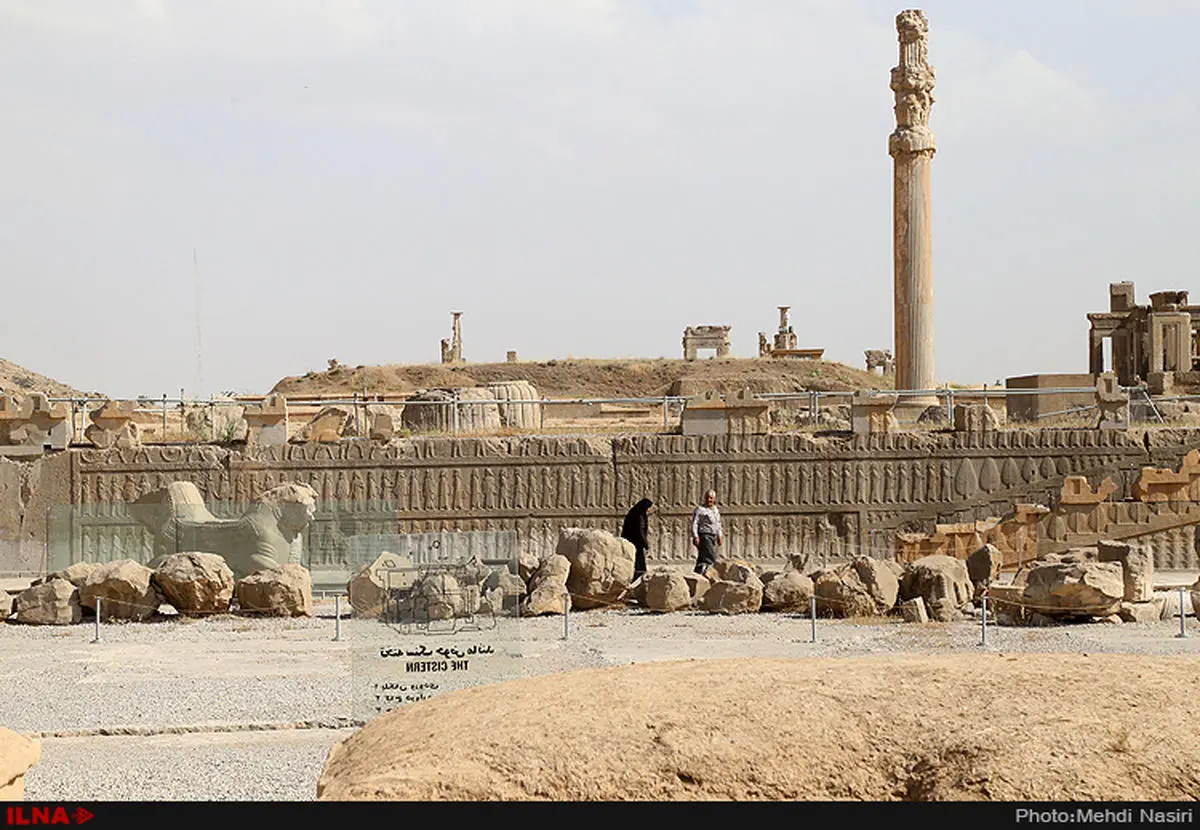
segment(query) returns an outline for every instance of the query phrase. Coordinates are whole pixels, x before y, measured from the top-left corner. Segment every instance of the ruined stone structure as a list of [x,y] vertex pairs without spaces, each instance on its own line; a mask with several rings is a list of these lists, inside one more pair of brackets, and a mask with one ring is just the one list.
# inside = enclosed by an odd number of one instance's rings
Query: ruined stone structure
[[1086,476],[1066,476],[1052,508],[1034,504],[1016,503],[1004,519],[994,517],[970,523],[937,525],[934,534],[897,533],[898,559],[908,561],[938,552],[963,559],[986,543],[994,545],[1001,551],[1004,570],[1011,570],[1028,564],[1036,557],[1082,547],[1094,547],[1106,540],[1136,543],[1145,547],[1152,556],[1156,567],[1174,568],[1195,567],[1179,563],[1197,561],[1195,533],[1200,521],[1200,451],[1191,450],[1182,459],[1177,468],[1144,467],[1123,499],[1113,500],[1120,488],[1112,477],[1105,477],[1093,488]]
[[[931,161],[936,149],[933,133],[928,126],[936,71],[927,61],[928,25],[924,12],[906,9],[896,17],[899,40],[899,65],[891,70],[891,88],[895,94],[896,128],[889,138],[889,151],[894,160],[894,277],[896,390],[926,390],[935,388],[931,220]],[[931,398],[906,399],[906,405],[924,407],[937,402]]]
[[273,394],[265,397],[261,404],[246,407],[243,416],[247,424],[247,443],[251,446],[281,446],[288,443],[288,416],[285,396]]
[[897,395],[873,394],[868,390],[857,390],[853,396],[851,402],[851,416],[853,432],[857,435],[886,434],[898,430],[898,422],[893,412],[898,402]]
[[[1188,291],[1162,291],[1150,294],[1150,305],[1137,305],[1132,282],[1118,282],[1109,285],[1110,307],[1109,312],[1089,313],[1089,370],[1094,376],[1109,371],[1115,372],[1120,385],[1132,386],[1144,381],[1155,394],[1169,393],[1177,383],[1188,386],[1200,386],[1200,306],[1188,305]],[[1111,342],[1111,365],[1105,365],[1104,340]]]
[[730,332],[731,326],[706,325],[706,326],[687,327],[684,332],[682,341],[684,360],[696,360],[698,349],[710,349],[715,350],[717,359],[729,356],[731,348]]
[[801,349],[797,347],[797,339],[793,329],[788,320],[789,306],[779,306],[780,322],[779,327],[774,337],[773,345],[769,345],[765,333],[759,332],[759,357],[815,359],[819,360],[823,355],[824,349]]
[[9,396],[0,396],[0,447],[28,449],[29,454],[41,453],[44,449],[64,449],[70,444],[71,428],[67,407],[61,403],[51,403],[44,394],[34,393],[19,402]]
[[890,350],[865,350],[866,364],[866,371],[874,373],[877,369],[879,374],[884,375],[894,374],[895,370],[895,361]]
[[[1009,430],[966,433],[944,432],[875,434],[833,439],[804,434],[764,435],[429,438],[395,439],[387,444],[365,440],[236,448],[206,445],[66,450],[28,462],[0,461],[0,570],[40,570],[46,560],[61,566],[80,560],[152,559],[151,537],[128,509],[139,497],[177,481],[193,481],[213,516],[240,517],[261,494],[286,482],[310,484],[318,494],[316,514],[305,535],[306,564],[316,569],[346,569],[350,538],[361,535],[445,531],[515,530],[522,553],[552,554],[561,527],[596,527],[615,532],[629,507],[645,495],[656,500],[650,549],[653,561],[690,561],[694,555],[685,531],[691,511],[706,488],[716,488],[727,534],[722,557],[750,559],[774,558],[801,551],[832,560],[860,553],[884,557],[896,555],[896,531],[931,531],[939,524],[970,523],[1008,515],[1016,504],[1058,505],[1067,476],[1084,476],[1095,484],[1111,478],[1114,510],[1167,510],[1171,503],[1125,504],[1146,465],[1175,469],[1200,441],[1200,429],[1160,429],[1149,452],[1138,435],[1120,429]],[[1156,553],[1157,568],[1200,567],[1186,527]]]
[[749,389],[744,389],[723,398],[716,390],[708,390],[688,402],[682,414],[681,423],[682,435],[764,435],[770,432],[770,406],[767,401],[755,399]]
[[441,363],[463,363],[460,319],[463,312],[452,312],[453,322],[452,339],[442,339],[441,344]]

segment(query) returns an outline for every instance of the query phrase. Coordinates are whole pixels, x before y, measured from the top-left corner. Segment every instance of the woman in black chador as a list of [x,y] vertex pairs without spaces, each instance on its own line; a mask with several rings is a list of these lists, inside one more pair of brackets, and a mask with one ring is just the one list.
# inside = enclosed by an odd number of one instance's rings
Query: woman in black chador
[[621,537],[631,542],[636,547],[635,570],[634,577],[635,581],[646,573],[646,563],[645,554],[648,547],[648,513],[653,503],[649,498],[644,498],[632,507],[625,517],[622,528]]

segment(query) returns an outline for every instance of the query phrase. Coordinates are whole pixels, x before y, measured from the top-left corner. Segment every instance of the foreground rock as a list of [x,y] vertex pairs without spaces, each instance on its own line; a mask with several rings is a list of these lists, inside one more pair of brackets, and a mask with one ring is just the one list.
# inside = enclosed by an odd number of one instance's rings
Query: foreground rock
[[41,743],[14,732],[6,728],[0,727],[0,801],[18,802],[24,800],[24,775],[40,761]]
[[361,618],[375,618],[381,614],[389,591],[404,593],[411,589],[415,580],[415,567],[411,557],[398,555],[385,551],[348,581],[347,590],[353,616]]
[[690,572],[683,575],[685,581],[688,585],[692,600],[694,605],[698,604],[703,598],[711,586],[711,582],[705,575]]
[[795,570],[790,570],[774,576],[769,580],[764,580],[762,610],[778,612],[789,611],[809,611],[810,601],[813,596],[814,586],[811,578]]
[[79,589],[68,580],[55,577],[40,584],[34,585],[22,592],[16,599],[16,622],[39,625],[68,625],[81,622],[82,614],[79,598]]
[[872,616],[886,614],[895,606],[899,593],[899,581],[892,566],[885,562],[867,557],[861,558],[831,570],[818,572],[814,579],[814,592],[817,597],[818,611],[824,615],[841,617]]
[[1114,562],[1085,561],[1038,562],[1028,573],[1023,598],[1030,610],[1052,617],[1075,616],[1107,617],[1119,612],[1125,593],[1125,584],[1121,565]]
[[687,609],[692,606],[692,597],[688,582],[681,573],[670,570],[657,570],[649,573],[642,579],[644,604],[652,611],[664,613]]
[[0,589],[0,621],[6,620],[13,614],[13,597],[6,590]]
[[1123,602],[1118,615],[1123,622],[1140,623],[1152,623],[1161,621],[1165,604],[1164,600],[1155,598],[1150,601],[1134,603],[1130,602]]
[[144,620],[157,612],[163,601],[153,583],[154,571],[130,558],[102,564],[90,573],[80,589],[80,605],[96,612],[99,602],[99,612],[102,620]]
[[505,567],[489,572],[481,586],[482,595],[480,608],[481,612],[494,614],[509,613],[516,613],[520,603],[527,593],[526,584],[518,575],[513,573]]
[[633,580],[636,549],[629,541],[602,530],[578,528],[564,528],[560,535],[555,554],[566,558],[570,564],[567,586],[572,596],[572,608],[579,610],[599,608],[615,605],[622,599]]
[[521,612],[527,616],[538,616],[548,614],[564,614],[564,597],[567,592],[567,580],[571,570],[571,563],[565,556],[553,555],[542,561],[530,579],[528,595]]
[[[330,752],[316,787],[320,800],[467,801],[900,801],[1178,801],[1200,769],[1200,743],[1186,739],[1188,725],[1200,718],[1200,701],[1182,691],[1200,686],[1200,662],[1193,657],[1087,653],[1001,655],[966,651],[956,654],[681,660],[612,666],[528,677],[435,697],[375,718]],[[738,714],[697,720],[686,709],[699,699],[711,711]],[[1113,750],[1123,737],[1132,744],[1137,774]],[[547,772],[547,760],[569,752],[573,762]],[[1135,676],[1137,707],[1112,705],[1129,697]],[[783,705],[752,705],[756,701],[781,701]]]
[[421,622],[440,621],[469,616],[478,611],[479,595],[476,587],[472,585],[463,586],[454,575],[447,573],[434,573],[416,580],[406,601],[402,602],[401,615]]
[[260,571],[247,576],[236,583],[235,590],[239,613],[247,615],[280,616],[291,617],[313,615],[313,606],[310,575],[306,568],[294,563],[289,563],[278,569]]
[[930,555],[908,564],[900,584],[900,599],[905,601],[921,597],[931,619],[944,622],[958,621],[971,605],[975,590],[964,561],[945,555]]
[[762,608],[764,585],[751,565],[740,562],[720,563],[709,571],[715,571],[718,578],[705,593],[699,604],[700,608],[711,613],[732,614],[757,612]]
[[898,606],[905,622],[920,623],[927,623],[929,618],[924,600],[921,596],[901,602]]
[[229,613],[234,590],[234,575],[222,556],[210,553],[193,552],[168,555],[153,573],[152,581],[163,599],[185,616],[198,616]]
[[1098,544],[1098,561],[1103,562],[1116,562],[1121,566],[1124,585],[1124,600],[1131,603],[1140,603],[1149,602],[1153,596],[1154,568],[1152,551],[1135,544],[1102,540]]
[[969,579],[975,588],[975,594],[979,595],[982,589],[996,580],[999,576],[1003,561],[1003,555],[997,547],[989,543],[967,556],[966,565]]
[[89,562],[79,562],[71,565],[53,575],[67,580],[80,589],[86,582],[88,578],[99,566],[98,564]]

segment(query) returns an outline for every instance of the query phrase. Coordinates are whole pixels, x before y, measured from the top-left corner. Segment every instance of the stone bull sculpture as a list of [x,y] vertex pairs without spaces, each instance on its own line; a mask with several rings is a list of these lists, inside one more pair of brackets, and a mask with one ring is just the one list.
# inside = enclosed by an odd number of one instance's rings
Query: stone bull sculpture
[[314,516],[317,492],[306,484],[285,484],[263,493],[242,517],[234,519],[219,519],[208,510],[197,487],[192,482],[180,481],[141,497],[131,506],[134,517],[152,532],[155,558],[150,564],[153,569],[165,556],[179,552],[204,552],[217,554],[223,557],[237,580],[259,570],[276,569],[289,562],[301,562],[302,532]]

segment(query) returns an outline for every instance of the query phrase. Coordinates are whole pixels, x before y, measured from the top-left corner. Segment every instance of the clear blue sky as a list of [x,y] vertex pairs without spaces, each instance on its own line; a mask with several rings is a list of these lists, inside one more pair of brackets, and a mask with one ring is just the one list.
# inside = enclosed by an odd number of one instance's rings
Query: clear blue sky
[[[906,6],[863,0],[448,0],[357,2],[154,0],[0,0],[1,226],[6,313],[0,355],[77,387],[121,395],[263,391],[282,376],[342,363],[436,362],[454,310],[462,310],[467,360],[500,362],[509,348],[525,358],[677,356],[686,325],[732,324],[734,354],[751,357],[786,303],[801,347],[824,347],[829,358],[861,366],[864,350],[892,345],[890,69],[898,61],[893,17]],[[930,59],[937,69],[933,217],[938,382],[988,382],[1024,373],[1086,371],[1086,312],[1106,309],[1108,282],[1134,279],[1140,302],[1155,289],[1200,289],[1196,275],[1200,217],[1200,77],[1194,61],[1200,2],[1044,0],[991,3],[942,0],[922,5],[930,21]],[[198,368],[194,248],[199,261],[202,362]]]

